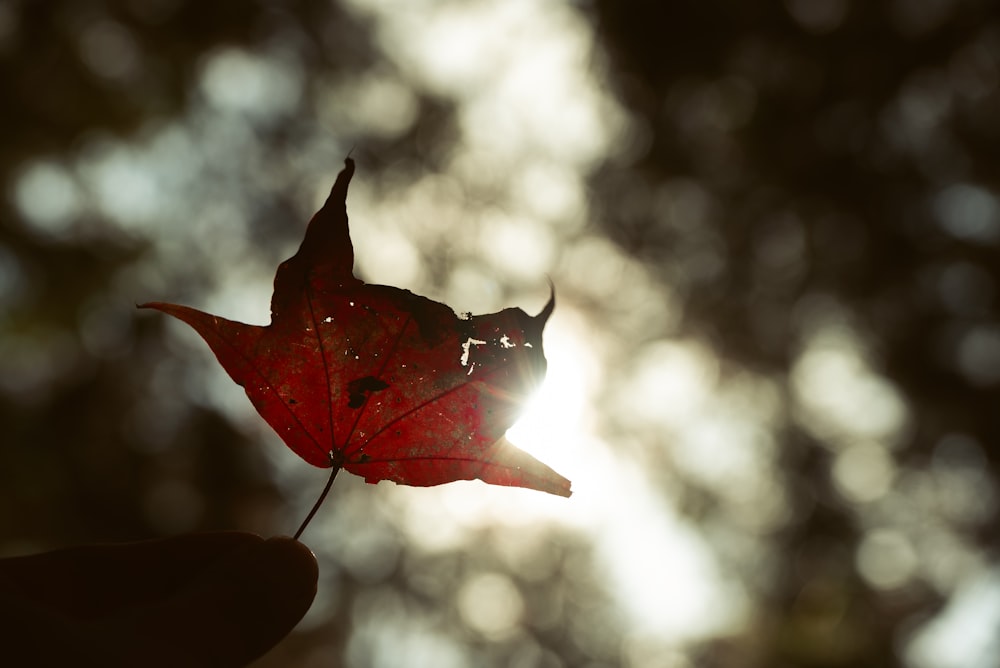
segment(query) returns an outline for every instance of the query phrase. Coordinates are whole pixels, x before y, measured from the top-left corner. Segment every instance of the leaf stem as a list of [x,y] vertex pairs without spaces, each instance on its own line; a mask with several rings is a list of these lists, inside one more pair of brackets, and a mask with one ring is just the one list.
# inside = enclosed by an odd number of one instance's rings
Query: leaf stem
[[334,466],[327,482],[323,490],[306,517],[293,536],[293,540],[298,540],[301,535],[316,513],[328,494],[337,475],[341,467],[339,466]]

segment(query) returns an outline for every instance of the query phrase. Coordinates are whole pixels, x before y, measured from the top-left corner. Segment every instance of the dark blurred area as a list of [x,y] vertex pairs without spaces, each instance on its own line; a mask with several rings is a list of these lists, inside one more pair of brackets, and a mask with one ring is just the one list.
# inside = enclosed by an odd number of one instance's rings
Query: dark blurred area
[[[587,45],[580,65],[619,109],[610,149],[591,160],[548,153],[550,178],[573,172],[587,201],[575,224],[537,223],[538,238],[511,224],[539,271],[512,264],[495,284],[480,281],[477,254],[459,232],[474,224],[434,203],[460,199],[468,209],[503,208],[500,192],[523,174],[492,153],[515,125],[483,129],[486,160],[463,154],[494,79],[438,81],[420,69],[419,47],[434,48],[437,32],[404,47],[405,32],[434,28],[466,31],[479,15],[447,2],[416,8],[385,2],[0,1],[0,555],[217,528],[289,534],[325,475],[294,459],[250,412],[239,388],[222,389],[199,340],[133,306],[156,299],[212,309],[211,294],[250,296],[262,321],[274,267],[296,247],[312,209],[350,151],[360,164],[351,219],[390,199],[407,222],[367,233],[388,266],[414,279],[402,287],[480,299],[470,285],[506,306],[552,275],[562,306],[606,333],[605,382],[594,390],[597,428],[617,457],[637,463],[657,496],[695,529],[723,575],[742,593],[726,628],[684,637],[633,628],[608,571],[631,564],[602,561],[602,532],[556,522],[533,525],[468,522],[460,537],[418,538],[422,498],[340,478],[324,510],[326,523],[304,539],[321,559],[321,591],[314,613],[259,666],[626,666],[999,668],[1000,594],[997,443],[1000,435],[1000,203],[997,198],[1000,101],[1000,10],[988,0],[620,2],[602,0],[537,10]],[[676,360],[717,369],[703,394],[730,402],[761,445],[742,472],[681,425],[723,424],[722,412],[677,413],[663,393]],[[527,29],[503,38],[513,52],[538,47]],[[599,481],[568,502],[602,501]],[[555,108],[552,135],[579,110]],[[235,299],[213,310],[247,321]],[[519,118],[517,108],[493,109],[498,118]],[[514,58],[482,49],[483,62]],[[425,193],[396,203],[393,192]],[[549,244],[547,256],[523,239]]]

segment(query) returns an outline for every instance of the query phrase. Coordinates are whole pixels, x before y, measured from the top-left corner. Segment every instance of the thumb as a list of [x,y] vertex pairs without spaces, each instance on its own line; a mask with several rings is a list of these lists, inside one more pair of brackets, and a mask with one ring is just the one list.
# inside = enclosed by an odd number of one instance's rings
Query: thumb
[[264,654],[291,631],[311,605],[317,589],[318,568],[315,558],[306,546],[290,538],[273,538],[260,541],[226,555],[170,597],[147,606],[94,622],[95,630],[108,641],[106,646],[127,665],[164,666],[243,666]]

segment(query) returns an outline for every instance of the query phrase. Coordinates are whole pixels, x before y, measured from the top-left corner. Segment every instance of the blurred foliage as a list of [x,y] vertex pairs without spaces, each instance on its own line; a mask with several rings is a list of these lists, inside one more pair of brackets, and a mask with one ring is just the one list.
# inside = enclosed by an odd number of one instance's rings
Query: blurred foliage
[[[914,624],[939,608],[968,562],[996,558],[998,529],[996,487],[1000,433],[1000,301],[1000,208],[997,201],[1000,17],[993,2],[849,2],[843,1],[719,2],[595,2],[597,30],[612,59],[613,86],[637,118],[630,161],[606,164],[594,181],[594,202],[609,235],[676,289],[683,304],[682,333],[708,339],[734,372],[749,368],[776,379],[789,409],[775,427],[780,438],[778,480],[796,517],[771,536],[774,573],[762,594],[753,636],[736,656],[710,643],[697,665],[824,666],[895,665]],[[863,428],[823,434],[797,404],[804,352],[818,333],[831,328],[852,332],[872,368],[907,405],[905,424],[858,462],[860,477],[877,469],[887,450],[895,482],[886,496],[851,495],[845,452],[867,440]],[[855,556],[887,527],[906,535],[924,576],[881,584],[857,573]],[[691,512],[707,525],[728,511],[714,490],[689,491]],[[962,543],[965,557],[954,561],[923,552]],[[849,419],[860,425],[881,406],[862,402]],[[960,518],[946,507],[968,492]]]
[[[275,265],[293,250],[315,202],[353,146],[360,169],[351,219],[372,221],[358,247],[360,271],[379,265],[414,289],[505,306],[554,276],[561,303],[602,356],[593,420],[615,457],[640,468],[661,500],[688,519],[743,597],[711,612],[720,619],[744,608],[731,628],[686,639],[633,630],[612,571],[670,562],[657,545],[633,562],[608,564],[600,536],[560,523],[477,522],[421,517],[415,506],[448,507],[448,491],[434,501],[342,478],[306,540],[321,559],[321,595],[304,625],[258,665],[612,666],[998,666],[988,655],[973,665],[919,651],[919,632],[996,569],[1000,373],[998,148],[1000,107],[1000,15],[989,1],[590,2],[548,10],[566,33],[591,35],[574,56],[621,106],[588,97],[556,110],[540,128],[476,95],[508,85],[475,59],[436,54],[449,76],[427,77],[395,28],[430,29],[438,5],[459,14],[451,32],[470,27],[450,3],[333,2],[27,1],[0,1],[0,313],[0,551],[11,554],[83,542],[136,539],[210,528],[287,534],[323,480],[286,456],[245,407],[238,388],[222,388],[198,342],[175,335],[165,320],[136,315],[132,304],[154,298],[211,308],[206,296],[267,292]],[[586,104],[605,120],[611,142],[543,143],[588,123]],[[518,131],[536,131],[532,170],[515,160]],[[511,187],[540,220],[503,219]],[[567,169],[585,180],[586,212],[576,211]],[[528,49],[532,25],[498,43]],[[589,489],[604,506],[624,488]],[[675,596],[644,571],[653,597]],[[473,42],[487,64],[506,57]],[[475,236],[488,223],[510,236]],[[240,318],[241,301],[216,310]]]

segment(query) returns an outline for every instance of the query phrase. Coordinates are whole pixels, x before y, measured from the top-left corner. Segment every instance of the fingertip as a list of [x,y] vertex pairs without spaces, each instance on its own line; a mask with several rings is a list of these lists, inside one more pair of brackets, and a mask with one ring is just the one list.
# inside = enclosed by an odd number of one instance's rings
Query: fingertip
[[124,636],[128,642],[118,641],[118,649],[133,655],[149,655],[142,649],[170,644],[160,655],[161,662],[146,665],[180,665],[242,666],[263,655],[289,633],[309,609],[317,591],[318,567],[315,557],[305,545],[286,536],[268,539],[246,538],[241,547],[226,554],[175,595],[139,613],[135,612],[114,621],[118,637]]
[[310,608],[317,592],[318,566],[315,556],[305,545],[288,537],[276,537],[265,540],[249,549],[232,564],[230,587],[241,588],[244,595],[251,593],[253,604],[232,610],[232,620],[241,629],[239,633],[248,656],[256,656],[264,652],[290,632]]
[[[263,542],[258,549],[263,568],[271,569],[269,574],[279,576],[273,579],[269,577],[270,582],[261,582],[265,587],[271,585],[270,593],[285,605],[303,607],[296,622],[303,616],[310,606],[316,594],[318,578],[318,565],[315,555],[306,545],[290,537],[280,536],[271,538]],[[294,615],[294,610],[290,608],[289,613]]]

